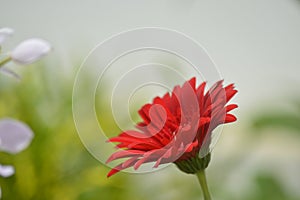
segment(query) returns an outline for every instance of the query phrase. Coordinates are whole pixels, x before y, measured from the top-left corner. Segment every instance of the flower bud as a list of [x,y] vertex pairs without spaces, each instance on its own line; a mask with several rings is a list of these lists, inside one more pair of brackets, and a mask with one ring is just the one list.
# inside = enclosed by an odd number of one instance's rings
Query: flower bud
[[0,31],[0,45],[2,45],[7,38],[11,36],[14,32],[14,30],[10,28],[1,28]]
[[11,56],[12,60],[17,63],[20,64],[25,65],[30,64],[38,60],[49,52],[51,48],[50,44],[46,41],[42,39],[36,38],[32,39],[29,39],[22,42],[12,51]]

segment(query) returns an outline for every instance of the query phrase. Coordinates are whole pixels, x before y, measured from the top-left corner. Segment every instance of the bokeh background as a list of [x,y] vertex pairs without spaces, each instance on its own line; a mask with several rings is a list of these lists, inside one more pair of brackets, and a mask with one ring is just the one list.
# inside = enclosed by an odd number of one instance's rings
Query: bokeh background
[[[207,172],[210,189],[214,199],[227,200],[258,200],[262,199],[295,200],[300,199],[300,97],[299,93],[300,55],[300,0],[265,0],[241,1],[159,0],[98,1],[94,0],[80,1],[33,1],[0,0],[0,27],[12,27],[16,33],[3,47],[8,50],[27,37],[41,37],[47,39],[54,47],[52,52],[39,63],[26,67],[12,65],[8,66],[22,76],[21,82],[0,73],[0,117],[13,117],[24,121],[34,130],[35,137],[30,147],[16,156],[0,152],[0,160],[2,164],[13,164],[16,168],[16,174],[8,178],[0,178],[0,182],[3,200],[51,199],[76,200],[111,199],[156,199],[200,199],[201,193],[198,183],[195,177],[181,173],[174,165],[154,173],[138,174],[121,173],[109,179],[105,176],[110,169],[92,157],[82,144],[77,134],[72,115],[72,89],[76,72],[84,58],[94,46],[112,35],[128,29],[149,26],[169,28],[185,33],[204,46],[217,65],[226,83],[235,82],[240,93],[233,100],[239,104],[239,109],[235,113],[238,117],[238,122],[225,126],[213,153],[211,162]],[[115,136],[119,131],[108,115],[105,129]],[[105,107],[100,95],[97,109],[104,109]],[[86,83],[88,88],[90,74],[87,74]],[[105,95],[108,91],[102,90],[101,94]]]

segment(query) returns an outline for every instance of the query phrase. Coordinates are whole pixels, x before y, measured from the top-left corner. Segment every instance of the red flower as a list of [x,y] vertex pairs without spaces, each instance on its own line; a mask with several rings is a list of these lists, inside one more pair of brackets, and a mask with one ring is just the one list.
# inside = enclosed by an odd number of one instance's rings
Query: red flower
[[236,121],[236,116],[227,113],[236,108],[236,104],[225,105],[237,92],[233,84],[223,87],[223,81],[219,81],[212,86],[207,92],[204,91],[206,83],[204,81],[197,89],[195,85],[197,79],[193,78],[181,86],[177,86],[173,89],[172,94],[167,93],[162,98],[158,97],[154,98],[153,103],[144,105],[139,111],[139,115],[142,117],[143,121],[137,125],[137,130],[132,130],[126,131],[115,137],[109,139],[110,142],[117,142],[117,148],[122,149],[114,153],[108,158],[107,163],[120,158],[128,158],[125,162],[121,163],[110,171],[107,176],[109,177],[121,170],[131,167],[138,169],[142,163],[155,162],[154,168],[162,164],[173,162],[182,170],[188,173],[195,173],[201,168],[206,168],[210,159],[209,155],[203,158],[199,158],[199,151],[209,147],[212,131],[219,125]]

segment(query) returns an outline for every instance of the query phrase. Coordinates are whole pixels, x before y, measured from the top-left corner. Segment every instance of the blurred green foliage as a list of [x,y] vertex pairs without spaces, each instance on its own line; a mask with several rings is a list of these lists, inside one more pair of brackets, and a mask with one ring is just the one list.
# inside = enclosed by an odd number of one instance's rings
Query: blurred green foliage
[[[253,120],[252,126],[256,133],[263,134],[265,130],[275,131],[279,134],[285,136],[291,134],[297,140],[299,140],[300,128],[300,101],[297,100],[290,104],[292,107],[292,109],[283,109],[275,108],[271,110],[266,110],[261,113],[256,115]],[[282,200],[280,199],[291,200],[295,200],[300,198],[296,195],[292,195],[287,193],[284,189],[282,181],[277,180],[274,175],[266,174],[260,174],[255,178],[256,186],[257,190],[250,195],[249,200],[256,199],[275,199]]]
[[292,103],[293,108],[294,109],[289,111],[287,110],[282,110],[274,109],[271,111],[266,111],[256,116],[253,122],[253,127],[259,130],[262,130],[266,128],[279,128],[284,129],[289,131],[287,132],[293,132],[300,133],[300,103],[298,101],[293,104]]
[[29,148],[15,156],[0,152],[0,162],[3,164],[11,164],[15,166],[16,170],[16,174],[8,178],[0,178],[0,183],[2,190],[2,197],[4,200],[53,199],[77,200],[104,198],[110,196],[114,199],[122,199],[122,189],[118,185],[127,180],[120,177],[107,181],[106,174],[108,169],[104,167],[89,154],[81,143],[76,132],[72,116],[72,90],[73,82],[72,77],[65,76],[58,71],[50,71],[44,66],[32,66],[23,73],[21,83],[0,73],[0,117],[12,117],[24,121],[33,129],[35,136]]
[[256,187],[255,187],[253,192],[249,194],[248,200],[253,200],[255,199],[260,200],[269,199],[276,200],[291,199],[287,193],[282,189],[282,185],[280,183],[273,175],[269,175],[264,173],[260,174],[258,174],[255,178]]

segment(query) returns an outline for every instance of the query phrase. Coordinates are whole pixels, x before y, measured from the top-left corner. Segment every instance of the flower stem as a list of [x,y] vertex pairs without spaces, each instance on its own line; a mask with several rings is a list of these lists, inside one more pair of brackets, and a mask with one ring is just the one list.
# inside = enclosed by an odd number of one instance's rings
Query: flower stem
[[206,177],[205,172],[205,170],[201,170],[196,173],[196,174],[202,190],[203,192],[204,200],[211,200],[211,197],[208,189]]
[[11,61],[11,57],[9,56],[7,57],[2,60],[0,60],[0,68],[6,64],[6,63]]

